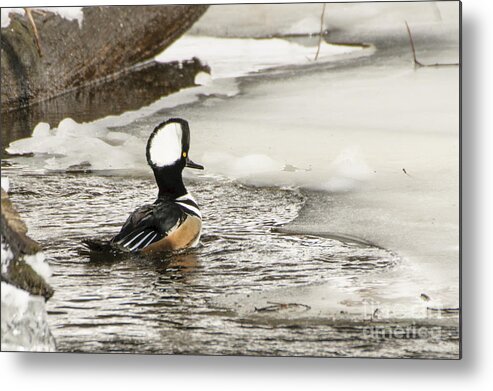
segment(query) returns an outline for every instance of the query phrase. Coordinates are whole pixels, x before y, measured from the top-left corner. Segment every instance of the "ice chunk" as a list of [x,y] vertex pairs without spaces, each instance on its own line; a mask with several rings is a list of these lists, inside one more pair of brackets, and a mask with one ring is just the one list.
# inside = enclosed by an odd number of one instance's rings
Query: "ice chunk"
[[60,122],[57,128],[51,129],[44,123],[38,124],[34,130],[32,137],[15,141],[7,148],[7,152],[14,154],[20,154],[31,153],[50,156],[45,160],[46,168],[56,170],[61,170],[87,162],[91,163],[90,168],[98,170],[105,169],[115,169],[134,168],[139,165],[136,162],[137,156],[144,155],[144,141],[130,134],[111,131],[107,128],[96,123],[80,124],[68,117]]

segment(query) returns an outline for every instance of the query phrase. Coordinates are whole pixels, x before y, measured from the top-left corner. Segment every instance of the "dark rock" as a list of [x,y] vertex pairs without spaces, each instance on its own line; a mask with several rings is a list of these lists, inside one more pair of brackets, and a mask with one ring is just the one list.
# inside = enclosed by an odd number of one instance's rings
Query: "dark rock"
[[39,102],[81,87],[112,75],[151,58],[168,46],[185,32],[208,8],[203,5],[163,5],[161,6],[121,6],[87,7],[83,8],[84,19],[80,28],[77,21],[70,21],[50,12],[40,12],[33,10],[32,15],[39,34],[41,52],[38,51],[35,34],[26,16],[12,14],[10,26],[1,30],[1,93],[2,111],[17,109]]

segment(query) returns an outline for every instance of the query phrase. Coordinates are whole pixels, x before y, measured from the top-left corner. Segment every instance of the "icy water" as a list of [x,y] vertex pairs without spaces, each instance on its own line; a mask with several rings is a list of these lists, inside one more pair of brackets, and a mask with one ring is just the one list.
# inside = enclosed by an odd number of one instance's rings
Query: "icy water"
[[[151,262],[137,258],[94,260],[79,254],[81,238],[116,233],[130,209],[152,200],[154,183],[150,179],[76,174],[40,175],[27,171],[18,176],[19,166],[3,168],[15,184],[11,194],[35,239],[43,243],[53,271],[51,282],[57,293],[48,303],[49,320],[59,351],[213,354],[344,356],[394,356],[415,357],[423,354],[441,357],[445,349],[454,349],[457,334],[452,324],[442,324],[439,337],[420,339],[391,339],[384,343],[384,338],[364,335],[365,319],[355,321],[344,317],[337,319],[327,316],[302,316],[310,308],[309,304],[282,298],[259,307],[247,303],[249,315],[241,317],[240,302],[237,308],[221,305],[221,300],[243,295],[248,298],[269,289],[292,288],[329,281],[348,276],[357,282],[358,277],[372,275],[378,280],[380,274],[392,269],[399,261],[394,254],[374,247],[348,244],[314,236],[278,234],[275,229],[296,217],[303,204],[303,197],[298,191],[248,187],[227,181],[199,180],[188,184],[189,190],[195,194],[204,214],[204,234],[199,248],[174,255],[160,261]],[[425,322],[419,326],[433,331],[437,324]],[[384,325],[387,330],[403,325],[386,321]],[[60,193],[60,182],[67,190]]]
[[[11,196],[30,229],[31,236],[43,244],[53,272],[50,282],[57,292],[48,303],[49,320],[59,351],[159,353],[448,358],[457,358],[459,349],[458,313],[453,299],[451,308],[439,308],[422,300],[411,280],[422,278],[399,253],[398,245],[386,248],[365,243],[365,234],[344,242],[327,236],[328,223],[316,218],[326,215],[330,203],[339,199],[351,206],[349,194],[364,182],[370,167],[349,152],[349,176],[330,176],[307,163],[306,154],[293,154],[286,160],[281,153],[295,151],[296,144],[269,139],[264,129],[271,128],[273,134],[290,124],[288,112],[298,105],[307,89],[310,97],[329,93],[324,82],[338,90],[358,76],[370,74],[372,80],[384,75],[407,75],[409,64],[404,51],[382,50],[330,63],[286,67],[243,79],[238,85],[221,80],[219,92],[199,94],[198,100],[184,97],[153,110],[143,109],[128,118],[113,121],[115,134],[84,128],[86,138],[66,146],[67,139],[57,139],[58,147],[68,148],[67,156],[58,156],[52,144],[33,158],[12,158],[2,164],[2,173],[11,179]],[[138,259],[92,259],[80,253],[82,239],[116,234],[131,210],[154,199],[155,187],[139,157],[147,135],[161,117],[181,115],[192,121],[191,157],[211,168],[211,172],[187,178],[187,186],[200,205],[205,220],[201,246],[154,263]],[[308,126],[303,131],[313,143],[298,145],[316,157],[324,155],[324,144],[311,137],[317,132],[316,110],[326,111],[326,100],[313,101],[299,107],[287,139],[297,136],[302,123]],[[127,174],[121,166],[117,171],[100,170],[84,172],[88,158],[93,168],[106,165],[104,158],[114,165],[139,164],[138,170]],[[441,286],[430,286],[445,303],[456,297],[455,279],[450,281],[452,294]],[[392,303],[390,313],[373,303]],[[112,147],[97,151],[102,138]],[[214,129],[219,119],[229,126],[224,129]],[[345,114],[334,110],[335,123]],[[444,76],[425,74],[425,81]],[[283,89],[284,79],[296,88]],[[258,145],[259,154],[252,154],[251,145]],[[263,114],[270,103],[271,116]],[[302,224],[312,212],[310,224]],[[348,128],[347,139],[355,136]],[[396,289],[390,282],[401,281]],[[45,165],[52,170],[35,169]],[[288,107],[281,114],[277,107]]]
[[[292,338],[299,339],[300,330],[289,332],[290,328],[248,325],[231,310],[214,305],[215,297],[241,293],[249,294],[264,289],[302,285],[323,281],[348,272],[355,276],[392,267],[397,260],[386,251],[368,247],[350,247],[339,242],[314,237],[290,236],[273,233],[272,229],[293,219],[301,207],[304,199],[297,191],[251,188],[224,181],[202,181],[189,184],[189,190],[195,193],[204,215],[204,234],[200,248],[175,255],[153,264],[141,259],[115,260],[93,260],[79,255],[80,239],[94,235],[113,234],[119,229],[129,210],[152,200],[154,183],[150,180],[139,178],[120,178],[75,174],[40,176],[32,175],[14,176],[15,187],[12,194],[34,237],[43,243],[54,272],[51,282],[57,293],[49,303],[50,322],[61,351],[104,351],[233,354],[296,354],[281,341]],[[305,353],[323,354],[324,348],[314,346],[306,347]],[[60,181],[70,190],[60,193]]]

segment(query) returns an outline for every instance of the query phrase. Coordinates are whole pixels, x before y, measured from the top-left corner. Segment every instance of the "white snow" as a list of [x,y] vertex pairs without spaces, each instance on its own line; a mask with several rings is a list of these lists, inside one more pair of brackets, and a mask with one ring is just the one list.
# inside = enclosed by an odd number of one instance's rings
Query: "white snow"
[[[25,255],[23,258],[24,261],[32,267],[35,272],[46,280],[51,276],[51,270],[49,265],[46,260],[43,252],[39,252],[32,255]],[[8,243],[5,241],[3,236],[1,236],[1,267],[2,273],[6,273],[8,265],[13,258],[13,254]]]
[[44,252],[38,252],[38,253],[31,255],[24,256],[23,260],[32,267],[33,270],[47,281],[51,275],[51,269],[48,263],[45,258]]
[[[210,66],[212,79],[239,77],[254,72],[278,66],[308,64],[312,63],[318,48],[314,46],[304,46],[282,39],[240,39],[204,37],[185,35],[156,57],[157,61],[161,62],[182,61],[196,57]],[[318,62],[333,60],[335,56],[363,50],[362,48],[328,44],[322,41]]]
[[0,177],[1,188],[6,192],[8,193],[9,192],[10,184],[9,178],[7,177],[1,176],[3,177]]
[[[208,10],[190,29],[190,34],[223,37],[268,37],[286,34],[302,34],[319,33],[322,10],[322,3],[299,3],[297,4],[247,4],[213,5]],[[443,25],[452,23],[457,24],[459,13],[457,2],[443,2],[360,2],[352,4],[340,2],[327,3],[324,18],[324,28],[348,35],[357,34],[361,39],[376,34],[394,34],[398,31],[403,32],[403,21],[406,20],[413,25],[429,24],[434,23]]]
[[1,28],[7,27],[10,23],[10,14],[13,13],[24,15],[24,13],[25,13],[23,8],[1,8]]
[[200,72],[195,76],[194,83],[197,85],[205,85],[203,86],[209,85],[213,82],[212,81],[211,75],[205,72]]
[[[82,7],[29,7],[33,10],[45,11],[55,13],[68,20],[77,20],[79,27],[82,27],[83,17]],[[10,22],[10,13],[16,13],[22,15],[26,14],[24,8],[1,8],[1,27],[4,28],[9,26]]]
[[1,296],[2,306],[4,303],[8,303],[8,305],[16,308],[17,316],[22,317],[25,313],[27,309],[30,295],[27,291],[14,287],[14,286],[2,281],[1,284]]
[[27,292],[14,286],[2,281],[1,284],[1,345],[2,351],[55,351],[55,341],[49,329],[47,318],[46,307],[44,298],[39,296],[32,296]]
[[6,243],[2,235],[0,240],[1,256],[1,271],[3,275],[7,272],[7,268],[10,262],[13,258],[13,254],[7,242]]
[[[31,351],[55,351],[55,343],[48,326],[46,309],[44,297],[39,296],[35,296],[24,290],[16,287],[2,280],[1,285],[1,350]],[[41,276],[46,279],[51,275],[49,266],[45,261],[43,253],[40,252],[34,255],[24,257],[24,260]],[[2,236],[0,245],[1,249],[1,269],[2,275],[6,274],[8,266],[14,256],[8,244]]]

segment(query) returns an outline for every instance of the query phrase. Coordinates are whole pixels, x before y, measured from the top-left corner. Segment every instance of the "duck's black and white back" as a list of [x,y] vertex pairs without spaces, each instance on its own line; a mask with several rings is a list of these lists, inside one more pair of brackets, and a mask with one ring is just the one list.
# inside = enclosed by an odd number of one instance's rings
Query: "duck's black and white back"
[[[191,161],[188,156],[190,141],[190,132],[187,120],[173,118],[158,125],[152,133],[147,143],[146,154],[148,163],[152,169],[159,189],[158,197],[154,203],[141,206],[130,215],[120,231],[108,244],[111,248],[115,248],[132,252],[139,252],[146,255],[154,255],[165,251],[193,247],[199,243],[202,224],[202,215],[194,198],[187,192],[182,179],[182,172],[185,167],[202,169],[203,167]],[[90,241],[86,241],[86,246],[94,248],[95,244],[91,245]]]
[[112,243],[133,252],[140,251],[146,254],[167,250],[172,250],[196,246],[200,238],[202,222],[200,211],[197,204],[189,194],[177,198],[160,197],[152,204],[143,206],[134,211],[126,221],[119,234],[112,239]]

